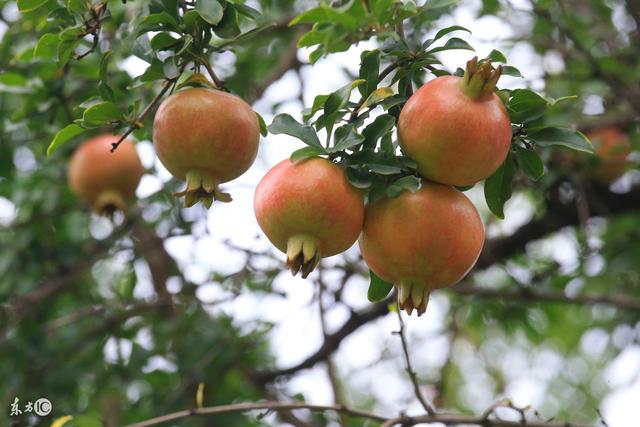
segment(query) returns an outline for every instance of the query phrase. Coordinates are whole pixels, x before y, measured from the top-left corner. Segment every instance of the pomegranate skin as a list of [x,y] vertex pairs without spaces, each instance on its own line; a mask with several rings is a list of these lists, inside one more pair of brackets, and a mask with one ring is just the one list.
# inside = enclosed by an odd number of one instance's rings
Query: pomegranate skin
[[364,202],[362,194],[349,183],[342,168],[327,160],[320,158],[312,158],[295,164],[288,159],[279,163],[266,174],[257,186],[254,199],[254,210],[259,225],[270,241],[281,251],[287,254],[287,265],[295,275],[300,269],[304,278],[310,273],[322,257],[332,256],[345,251],[355,243],[362,228],[364,217]]
[[627,158],[630,152],[630,143],[627,135],[619,129],[615,127],[608,127],[593,131],[586,135],[592,142],[596,150],[596,155],[599,161],[590,174],[597,183],[608,185],[624,174],[627,164]]
[[162,163],[176,178],[187,181],[186,201],[189,206],[200,200],[209,201],[209,206],[212,199],[230,201],[230,196],[220,192],[217,185],[241,176],[253,163],[257,154],[260,137],[259,123],[256,114],[248,104],[238,97],[222,91],[203,88],[187,88],[174,93],[163,102],[156,113],[154,121],[154,141],[157,155]]
[[137,187],[144,172],[143,166],[132,142],[125,139],[113,153],[110,145],[120,137],[109,134],[102,134],[86,141],[77,148],[71,157],[68,168],[68,183],[74,194],[91,205],[94,211],[100,214],[112,214],[114,210],[125,210],[125,202],[133,198]]
[[397,198],[380,200],[368,205],[366,209],[364,228],[359,240],[360,250],[365,261],[375,274],[399,288],[399,306],[410,314],[415,307],[420,315],[425,312],[430,290],[451,286],[458,282],[471,270],[478,258],[484,243],[484,228],[476,208],[466,196],[453,187],[434,183],[424,182],[416,194],[405,190]]
[[510,120],[502,101],[493,93],[475,98],[469,97],[462,89],[462,78],[453,76],[441,76],[429,82],[416,91],[403,108],[399,117],[398,126],[399,143],[405,153],[417,162],[419,173],[425,178],[440,183],[461,186],[471,185],[488,177],[501,165],[507,156],[511,141],[512,133]]

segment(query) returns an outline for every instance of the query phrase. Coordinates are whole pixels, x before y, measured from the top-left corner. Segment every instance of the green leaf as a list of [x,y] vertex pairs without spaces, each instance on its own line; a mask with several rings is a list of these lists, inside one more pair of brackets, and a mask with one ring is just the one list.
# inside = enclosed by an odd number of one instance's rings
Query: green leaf
[[17,0],[17,6],[19,11],[23,13],[32,11],[40,7],[45,4],[49,0]]
[[268,129],[266,123],[264,119],[258,112],[255,113],[258,119],[260,131],[260,134],[264,137],[266,137],[268,134]]
[[544,165],[539,155],[535,151],[518,146],[517,145],[516,154],[516,159],[518,164],[528,177],[535,181],[544,175]]
[[507,109],[509,112],[512,123],[525,123],[540,119],[548,107],[548,101],[533,91],[528,89],[516,89],[511,92],[511,97],[507,105]]
[[195,9],[202,18],[207,22],[212,25],[216,25],[223,19],[224,10],[221,4],[216,0],[197,0],[196,4]]
[[430,0],[422,7],[425,9],[431,9],[442,8],[452,6],[458,4],[459,0]]
[[0,73],[0,85],[13,86],[26,86],[29,80],[24,76],[20,74],[11,72],[6,72],[4,73]]
[[345,11],[325,5],[320,6],[309,10],[301,14],[292,20],[288,25],[291,26],[307,23],[313,24],[323,22],[336,23],[348,30],[354,30],[358,27],[358,22],[355,17],[352,16]]
[[375,120],[364,129],[362,133],[366,140],[366,146],[370,148],[374,148],[376,146],[377,142],[383,135],[392,130],[395,124],[396,120],[392,115],[388,114],[383,114],[375,118]]
[[592,144],[586,136],[577,130],[568,128],[552,127],[546,127],[540,129],[532,130],[528,130],[527,135],[536,145],[543,147],[554,146],[563,146],[578,151],[589,153],[593,153],[594,151]]
[[378,84],[378,80],[380,61],[380,51],[376,49],[371,51],[364,51],[361,55],[361,64],[359,70],[359,78],[365,80],[365,84],[357,86],[362,97],[367,97],[375,90]]
[[366,139],[362,135],[357,133],[354,129],[353,125],[347,125],[336,129],[335,134],[335,140],[334,145],[327,150],[330,153],[341,151],[354,147],[362,143]]
[[371,93],[358,110],[360,112],[365,109],[386,99],[394,95],[393,90],[389,87],[383,87],[375,90]]
[[461,49],[470,50],[474,51],[475,49],[464,40],[459,38],[453,37],[446,42],[443,46],[432,49],[427,52],[434,53],[447,50]]
[[57,132],[55,136],[50,144],[47,149],[47,156],[51,156],[52,153],[56,150],[65,142],[86,131],[86,129],[81,127],[76,124],[71,124]]
[[504,205],[510,198],[512,194],[512,181],[516,171],[516,168],[510,153],[503,164],[486,180],[484,186],[484,193],[486,202],[491,212],[499,218],[504,220]]
[[506,75],[510,76],[523,78],[523,76],[520,71],[516,67],[507,65],[503,65],[505,66],[502,66],[502,75]]
[[446,35],[452,32],[457,31],[465,31],[471,34],[472,32],[468,29],[462,26],[456,25],[444,28],[439,31],[438,32],[433,39],[434,42]]
[[83,13],[87,11],[88,9],[88,1],[86,0],[67,0],[67,8],[69,12],[76,13]]
[[321,144],[315,131],[312,127],[304,125],[298,122],[289,114],[278,114],[273,120],[269,128],[269,132],[275,135],[280,134],[284,134],[295,137],[310,146],[318,147],[324,151],[324,149]]
[[403,191],[407,190],[415,193],[420,188],[421,182],[420,178],[412,175],[400,178],[387,187],[386,191],[386,195],[391,198],[394,198],[400,195]]
[[160,13],[150,14],[142,19],[135,27],[135,33],[137,36],[150,31],[171,30],[178,30],[178,21],[172,16],[166,12],[162,12]]
[[55,33],[47,33],[42,36],[39,40],[34,50],[33,54],[33,58],[53,59],[57,57],[58,51],[58,46],[60,42],[59,34]]
[[323,108],[325,103],[329,96],[329,95],[324,94],[322,95],[317,95],[314,99],[314,101],[311,109],[306,109],[303,113],[303,120],[308,121],[318,111]]
[[334,92],[330,94],[324,104],[325,127],[327,128],[327,132],[331,133],[333,126],[337,119],[340,110],[346,107],[353,89],[361,84],[365,83],[365,80],[360,79],[346,85]]
[[217,36],[225,39],[229,39],[238,36],[241,32],[238,19],[238,14],[235,9],[234,5],[228,4],[224,12],[222,19],[216,27],[215,32]]
[[75,49],[78,45],[82,39],[77,38],[69,39],[62,39],[62,33],[60,37],[61,39],[57,50],[58,62],[58,66],[63,67],[70,59]]
[[367,296],[368,300],[374,303],[380,302],[386,298],[393,288],[393,284],[389,283],[377,276],[374,272],[370,270],[370,284],[368,289]]
[[150,43],[151,47],[155,50],[166,50],[170,47],[177,46],[181,39],[174,38],[170,33],[166,32],[160,32],[152,38]]
[[83,121],[88,125],[93,126],[106,124],[124,119],[124,115],[116,105],[111,102],[101,102],[86,109],[83,114]]
[[487,59],[489,59],[493,62],[501,63],[504,64],[508,61],[506,57],[503,53],[495,49],[491,51],[487,57]]
[[214,47],[219,50],[235,44],[240,44],[252,39],[258,35],[262,32],[269,29],[273,29],[276,25],[271,24],[265,26],[257,27],[240,34],[232,39],[217,40],[212,40],[210,44]]
[[290,160],[295,163],[314,157],[321,155],[326,154],[325,150],[321,147],[309,146],[297,150],[292,153],[290,157]]
[[238,3],[234,4],[235,9],[236,8],[237,12],[257,22],[262,20],[262,14],[257,10],[251,7],[244,4]]
[[102,56],[100,62],[100,80],[106,83],[108,80],[108,67],[109,61],[113,53],[111,50],[107,50]]
[[361,189],[365,189],[370,187],[373,183],[371,174],[365,169],[358,166],[353,166],[351,167],[347,167],[345,171],[347,178],[352,185],[357,188]]
[[154,58],[149,66],[140,77],[139,76],[140,81],[147,82],[161,79],[165,78],[163,70],[163,63],[158,59]]

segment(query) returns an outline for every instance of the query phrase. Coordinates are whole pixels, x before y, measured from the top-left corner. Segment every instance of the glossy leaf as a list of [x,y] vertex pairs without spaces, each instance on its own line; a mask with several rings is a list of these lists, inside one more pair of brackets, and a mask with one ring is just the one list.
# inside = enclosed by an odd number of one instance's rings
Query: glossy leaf
[[531,130],[528,133],[528,137],[537,145],[542,147],[555,146],[563,146],[578,151],[590,153],[594,152],[593,146],[587,137],[578,130],[568,128],[552,127],[546,127],[541,129]]
[[87,130],[76,124],[71,124],[57,132],[55,136],[50,144],[47,149],[47,156],[52,155],[62,144]]
[[516,171],[516,167],[510,154],[503,163],[491,176],[487,178],[484,184],[484,193],[486,202],[491,212],[499,218],[504,220],[504,204],[511,198],[512,192],[512,181]]
[[285,134],[296,138],[308,145],[320,148],[324,150],[315,131],[312,127],[304,125],[296,121],[293,117],[288,114],[278,114],[273,120],[273,121],[269,127],[269,132],[275,135],[280,134]]
[[369,270],[370,272],[370,282],[368,290],[367,295],[368,300],[374,303],[380,302],[386,298],[393,288],[393,284],[387,282],[376,275],[373,271]]

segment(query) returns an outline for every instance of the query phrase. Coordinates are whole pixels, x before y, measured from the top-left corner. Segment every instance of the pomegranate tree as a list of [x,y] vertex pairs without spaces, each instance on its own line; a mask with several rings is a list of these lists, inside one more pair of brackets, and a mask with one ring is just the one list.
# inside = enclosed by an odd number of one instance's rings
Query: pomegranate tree
[[255,214],[259,225],[271,242],[281,251],[287,254],[286,266],[295,274],[299,271],[306,278],[322,258],[343,252],[355,243],[362,228],[364,216],[364,203],[362,194],[348,182],[342,168],[328,160],[316,157],[297,163],[287,159],[279,163],[266,174],[257,186],[254,201]]
[[260,135],[258,118],[250,106],[237,96],[218,90],[206,88],[187,88],[174,93],[161,104],[155,116],[153,129],[156,152],[163,165],[177,178],[186,181],[187,186],[185,190],[175,194],[179,196],[185,196],[185,206],[189,207],[201,200],[208,208],[215,199],[226,203],[232,200],[230,195],[219,190],[219,184],[232,180],[240,176],[252,165],[257,153]]
[[444,184],[463,186],[471,185],[490,176],[505,160],[510,146],[512,133],[510,120],[502,101],[493,91],[501,74],[501,67],[493,68],[489,60],[485,60],[479,63],[475,58],[468,62],[464,77],[448,76],[438,77],[424,85],[411,96],[400,113],[398,124],[399,143],[405,153],[416,161],[419,173],[427,179]]
[[73,154],[69,163],[68,174],[68,180],[71,190],[80,198],[91,205],[92,209],[97,213],[107,215],[111,217],[116,210],[124,211],[126,207],[126,202],[132,198],[143,174],[144,170],[134,145],[130,140],[124,140],[116,151],[111,152],[111,144],[119,138],[109,134],[102,134],[86,141],[79,146]]
[[418,192],[403,191],[397,198],[386,198],[367,205],[363,232],[358,242],[364,259],[373,272],[398,288],[398,306],[411,314],[415,307],[419,316],[425,312],[431,290],[450,286],[461,280],[471,269],[479,256],[484,240],[484,229],[477,210],[468,198],[453,187],[424,181]]

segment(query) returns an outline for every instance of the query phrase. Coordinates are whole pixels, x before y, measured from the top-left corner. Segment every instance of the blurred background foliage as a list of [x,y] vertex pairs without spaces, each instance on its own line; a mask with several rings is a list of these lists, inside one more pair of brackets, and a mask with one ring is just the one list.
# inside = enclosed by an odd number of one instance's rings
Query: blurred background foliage
[[[288,372],[274,366],[279,349],[270,344],[270,322],[234,322],[234,311],[219,309],[240,293],[254,293],[258,299],[279,292],[272,283],[283,275],[281,259],[270,251],[244,249],[245,266],[234,274],[210,272],[203,281],[191,281],[166,248],[167,238],[202,234],[203,212],[183,210],[170,194],[182,185],[172,180],[138,200],[131,216],[111,224],[94,216],[70,192],[66,183],[67,159],[83,137],[75,138],[47,158],[46,149],[57,132],[82,115],[80,104],[111,89],[114,102],[123,110],[139,102],[135,115],[159,92],[159,81],[144,82],[128,73],[128,62],[141,46],[133,25],[171,1],[111,1],[94,50],[92,36],[76,37],[85,24],[66,8],[77,1],[43,0],[36,9],[20,14],[15,1],[0,0],[0,159],[0,403],[0,425],[49,425],[55,416],[83,413],[76,426],[120,425],[195,406],[196,388],[205,383],[205,405],[278,398],[314,400],[314,389],[297,396],[288,391],[287,380],[326,360],[336,401],[362,408],[397,412],[403,410],[358,386],[346,369],[335,371],[331,355],[346,337],[386,317],[394,321],[386,302],[361,308],[350,307],[341,294],[352,278],[368,274],[356,255],[327,264],[309,282],[327,312],[335,305],[348,306],[347,321],[324,335],[323,353],[310,348],[311,362]],[[438,335],[440,356],[427,362],[420,350],[414,353],[421,381],[439,407],[472,414],[520,388],[542,396],[537,410],[548,418],[593,423],[606,396],[633,381],[640,372],[628,372],[629,382],[612,386],[605,381],[606,367],[640,341],[640,195],[637,150],[630,155],[628,172],[614,182],[597,182],[590,171],[594,160],[585,154],[556,155],[558,150],[543,152],[548,172],[538,183],[516,178],[510,212],[519,212],[519,219],[504,226],[487,216],[488,241],[476,269],[462,285],[439,295],[434,303],[445,310]],[[612,125],[627,133],[637,149],[640,108],[640,3],[635,0],[431,1],[404,23],[408,38],[423,40],[462,13],[498,20],[511,31],[496,47],[507,53],[522,50],[541,73],[534,75],[520,67],[528,85],[553,98],[574,94],[578,98],[553,108],[547,120],[588,132]],[[310,49],[297,49],[296,42],[309,25],[288,27],[292,18],[317,5],[314,1],[262,0],[246,2],[262,13],[260,34],[211,55],[211,62],[228,89],[252,103],[261,99],[268,88],[293,69],[303,86]],[[181,421],[180,425],[362,425],[362,421],[333,416],[286,413],[265,418],[236,414]],[[54,403],[55,413],[47,417],[9,417],[9,406],[15,397],[25,400],[47,395]],[[329,51],[341,51],[372,36],[364,30],[335,25],[328,30]],[[403,379],[397,340],[392,337],[377,349],[380,366],[395,357],[394,371]],[[228,297],[206,302],[198,296],[198,286],[217,285]],[[432,338],[412,329],[411,346],[430,349]],[[100,85],[103,54],[109,50],[108,89]],[[69,32],[69,40],[57,35],[55,50],[40,39],[44,34]],[[151,120],[133,134],[139,141],[151,141]],[[146,294],[135,291],[141,282],[153,284],[153,291]],[[156,163],[147,166],[149,175],[158,175]],[[475,34],[490,44],[494,34]],[[279,112],[282,104],[274,101],[271,114]],[[239,18],[238,27],[253,25]],[[334,43],[345,32],[345,44]],[[409,395],[405,407],[416,403]]]

